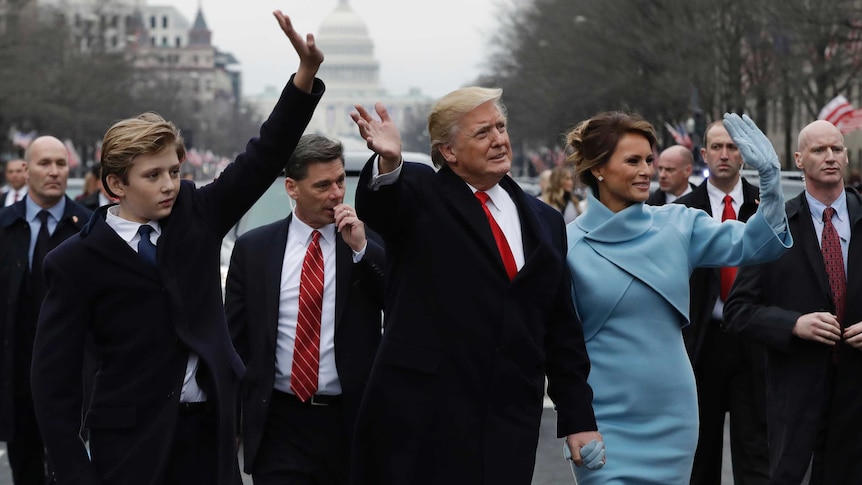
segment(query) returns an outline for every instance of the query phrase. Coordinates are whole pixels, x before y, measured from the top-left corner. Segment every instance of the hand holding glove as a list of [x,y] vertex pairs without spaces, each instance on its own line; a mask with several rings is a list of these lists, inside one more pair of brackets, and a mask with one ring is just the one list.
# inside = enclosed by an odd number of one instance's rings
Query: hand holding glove
[[749,164],[758,171],[760,179],[760,204],[758,209],[766,220],[778,234],[787,230],[784,200],[780,184],[780,166],[777,155],[772,144],[765,135],[748,115],[739,116],[732,113],[725,113],[724,118],[724,125],[739,149],[745,163]]

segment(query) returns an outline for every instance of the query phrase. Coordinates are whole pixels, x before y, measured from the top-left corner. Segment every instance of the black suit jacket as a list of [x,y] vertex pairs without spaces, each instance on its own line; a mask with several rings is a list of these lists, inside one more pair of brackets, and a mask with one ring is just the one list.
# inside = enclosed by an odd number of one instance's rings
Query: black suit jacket
[[[720,329],[711,329],[712,315],[715,305],[720,296],[720,268],[698,268],[693,271],[690,280],[691,299],[690,316],[690,325],[686,326],[682,331],[688,353],[693,365],[697,365],[707,334],[711,331],[720,331]],[[737,215],[738,220],[745,222],[756,212],[759,201],[759,189],[742,178],[743,201]],[[710,202],[707,190],[708,180],[704,180],[694,191],[674,201],[689,207],[701,209],[712,215]]]
[[[648,205],[659,206],[667,204],[667,193],[659,189],[657,189],[651,194],[645,202]],[[689,182],[690,187],[694,190],[698,187],[693,184],[694,183]],[[690,195],[689,193],[685,195]]]
[[[0,209],[0,295],[4,295],[0,302],[0,336],[2,343],[0,347],[0,380],[3,390],[0,394],[0,441],[9,441],[14,417],[12,402],[14,396],[29,396],[30,359],[26,358],[19,362],[14,361],[15,352],[30,354],[32,347],[38,315],[21,307],[29,296],[29,291],[26,285],[29,280],[29,246],[31,235],[29,224],[26,220],[26,198],[12,205]],[[65,210],[50,239],[49,249],[53,249],[63,241],[79,232],[90,217],[90,212],[66,197]],[[80,422],[80,408],[78,414]]]
[[[740,269],[724,311],[729,330],[758,340],[767,346],[767,392],[769,449],[773,484],[798,484],[806,472],[817,432],[822,426],[827,429],[823,483],[836,484],[862,483],[862,439],[862,388],[859,384],[862,373],[862,352],[842,342],[837,345],[838,366],[830,380],[832,347],[793,336],[792,329],[800,315],[822,311],[835,312],[827,276],[807,201],[804,192],[786,203],[787,219],[795,244],[775,262]],[[862,198],[851,188],[846,193],[851,229],[846,292],[845,327],[862,321],[862,236]]]
[[512,282],[508,278],[486,216],[467,184],[446,166],[438,172],[420,164],[404,163],[397,183],[374,190],[368,189],[372,160],[361,173],[355,202],[360,216],[385,239],[387,259],[386,328],[357,421],[351,480],[355,484],[529,483],[533,472],[546,375],[549,380],[548,392],[558,408],[558,436],[596,429],[591,390],[586,382],[589,366],[582,330],[573,306],[570,274],[565,261],[567,233],[560,213],[540,200],[525,194],[509,176],[499,182],[516,203],[522,227],[525,263]]
[[[248,368],[242,384],[242,424],[245,471],[250,473],[263,435],[274,383],[281,275],[291,215],[280,221],[252,230],[238,239],[233,250],[227,283],[225,304],[228,321],[235,345]],[[382,243],[376,235],[368,231],[366,252],[361,261],[354,264],[352,250],[343,240],[340,234],[336,233],[335,355],[337,372],[342,389],[342,408],[345,428],[350,436],[361,399],[381,337],[384,278],[384,254]]]
[[[58,484],[160,484],[169,459],[186,365],[190,351],[200,356],[197,380],[216,410],[218,459],[213,464],[219,485],[240,483],[236,449],[235,409],[237,385],[245,369],[231,342],[224,313],[219,262],[222,238],[272,183],[282,169],[310,119],[324,88],[318,79],[311,95],[300,91],[290,82],[259,135],[213,183],[198,189],[190,182],[182,180],[171,215],[159,221],[163,231],[157,244],[157,267],[146,263],[105,221],[106,206],[100,209],[78,236],[71,238],[48,255],[44,264],[48,288],[38,325],[32,371],[33,398],[37,417]],[[82,395],[80,371],[88,335],[99,365],[85,422],[90,431],[91,460],[78,436]]]

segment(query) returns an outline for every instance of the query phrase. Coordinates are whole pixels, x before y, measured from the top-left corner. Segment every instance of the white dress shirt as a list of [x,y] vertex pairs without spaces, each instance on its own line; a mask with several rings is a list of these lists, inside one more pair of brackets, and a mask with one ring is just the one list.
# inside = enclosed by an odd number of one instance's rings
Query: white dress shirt
[[[313,229],[294,215],[290,223],[281,272],[277,338],[276,343],[276,363],[274,389],[291,394],[290,384],[298,316],[300,282],[303,263],[308,247],[311,242]],[[335,224],[329,224],[317,230],[322,234],[319,241],[324,261],[324,281],[320,336],[320,351],[317,395],[339,395],[342,391],[335,363],[335,320],[336,266],[335,249],[336,235]],[[357,261],[357,253],[354,253],[354,261]]]
[[8,189],[5,200],[5,206],[9,206],[13,204],[18,201],[22,200],[28,192],[28,186],[24,185],[19,189],[14,189],[10,186]]
[[[119,216],[119,206],[112,206],[107,210],[106,222],[130,247],[133,251],[137,252],[140,239],[138,232],[141,224],[124,219]],[[206,394],[200,387],[196,379],[199,357],[196,353],[189,351],[189,356],[187,364],[180,399],[183,403],[202,402],[207,400]],[[151,241],[155,246],[161,234],[161,230],[158,221],[149,221],[148,224],[154,229],[150,234]]]

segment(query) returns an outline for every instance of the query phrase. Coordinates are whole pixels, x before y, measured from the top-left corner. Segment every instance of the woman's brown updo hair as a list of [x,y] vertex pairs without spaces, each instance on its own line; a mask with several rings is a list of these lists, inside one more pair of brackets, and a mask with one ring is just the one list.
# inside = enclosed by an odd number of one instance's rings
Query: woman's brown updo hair
[[653,126],[639,115],[617,111],[610,111],[598,114],[580,123],[566,134],[566,148],[570,154],[566,160],[575,166],[575,174],[581,182],[592,190],[594,196],[598,197],[598,182],[591,170],[606,163],[614,152],[620,139],[627,133],[642,135],[649,141],[651,148],[656,148],[656,135]]

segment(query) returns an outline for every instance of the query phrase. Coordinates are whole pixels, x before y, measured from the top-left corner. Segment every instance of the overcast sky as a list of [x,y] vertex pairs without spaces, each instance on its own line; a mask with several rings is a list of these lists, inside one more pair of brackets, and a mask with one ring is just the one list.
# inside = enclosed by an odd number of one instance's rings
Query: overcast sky
[[[498,26],[500,0],[349,0],[349,7],[364,20],[374,42],[375,56],[380,63],[380,81],[390,94],[403,95],[413,86],[433,97],[438,97],[475,79],[485,62],[490,36]],[[290,16],[299,33],[317,33],[322,22],[337,6],[338,0],[248,0],[244,1],[206,0],[148,0],[148,5],[175,5],[192,23],[200,1],[215,46],[234,55],[239,60],[243,78],[243,95],[259,94],[268,85],[281,87],[298,64],[298,59],[270,13],[278,8]]]

